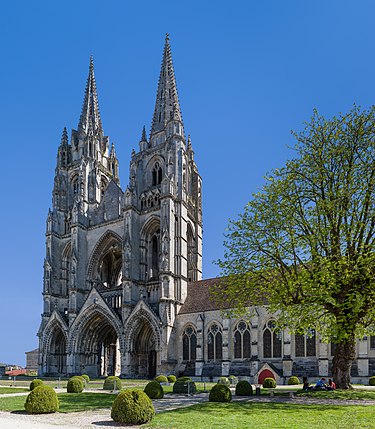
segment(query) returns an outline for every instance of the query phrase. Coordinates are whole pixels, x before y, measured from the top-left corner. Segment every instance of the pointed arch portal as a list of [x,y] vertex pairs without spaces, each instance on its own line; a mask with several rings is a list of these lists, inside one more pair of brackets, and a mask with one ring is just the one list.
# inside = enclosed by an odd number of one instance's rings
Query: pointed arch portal
[[49,341],[49,351],[46,355],[47,362],[46,363],[46,373],[50,375],[66,375],[67,371],[66,337],[63,331],[58,323],[55,323],[51,331]]
[[121,371],[121,358],[119,340],[116,330],[107,318],[101,312],[95,312],[87,319],[80,330],[76,340],[76,355],[79,373],[86,373],[90,376],[97,377],[115,375],[120,375]]

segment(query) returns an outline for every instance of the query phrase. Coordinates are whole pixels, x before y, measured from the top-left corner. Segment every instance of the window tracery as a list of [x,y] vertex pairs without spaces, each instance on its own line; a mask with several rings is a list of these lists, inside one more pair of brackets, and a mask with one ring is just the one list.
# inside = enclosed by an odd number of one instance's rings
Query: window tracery
[[234,331],[234,339],[233,337],[234,345],[234,359],[245,359],[251,357],[251,346],[250,327],[248,323],[242,320],[236,324]]
[[210,327],[208,331],[207,341],[208,345],[207,346],[208,360],[216,361],[222,359],[222,328],[217,323],[213,323]]
[[183,360],[186,361],[195,361],[196,359],[197,338],[196,329],[191,324],[185,328],[182,339],[183,345]]
[[276,328],[276,322],[270,319],[264,327],[263,336],[263,358],[276,358],[282,356],[282,332]]

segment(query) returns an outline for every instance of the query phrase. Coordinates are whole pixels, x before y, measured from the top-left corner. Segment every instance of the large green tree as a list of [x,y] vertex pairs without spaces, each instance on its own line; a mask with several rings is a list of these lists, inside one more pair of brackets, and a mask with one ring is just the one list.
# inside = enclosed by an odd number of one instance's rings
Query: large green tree
[[239,311],[245,311],[249,304],[267,302],[272,311],[278,311],[280,326],[286,326],[293,332],[299,332],[314,328],[328,341],[335,341],[336,347],[333,362],[333,375],[339,388],[350,388],[350,371],[355,355],[355,341],[375,326],[375,106],[365,111],[355,107],[346,114],[327,120],[316,112],[300,134],[294,133],[297,143],[294,149],[294,157],[281,168],[273,171],[266,177],[266,183],[260,192],[255,194],[238,220],[230,221],[226,237],[224,258],[218,262],[224,279],[214,291],[214,296],[220,302],[232,302]]

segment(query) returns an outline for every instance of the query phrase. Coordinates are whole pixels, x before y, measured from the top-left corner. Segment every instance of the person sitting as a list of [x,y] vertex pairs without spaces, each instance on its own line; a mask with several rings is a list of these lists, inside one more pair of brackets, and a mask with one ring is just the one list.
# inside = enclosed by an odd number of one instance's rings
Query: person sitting
[[307,390],[305,391],[309,390],[309,386],[308,379],[305,375],[305,377],[303,377],[303,390]]
[[326,389],[326,380],[324,377],[319,380],[318,381],[315,386],[315,389]]
[[326,387],[327,390],[334,390],[336,389],[336,385],[334,381],[331,379],[328,380],[328,385]]

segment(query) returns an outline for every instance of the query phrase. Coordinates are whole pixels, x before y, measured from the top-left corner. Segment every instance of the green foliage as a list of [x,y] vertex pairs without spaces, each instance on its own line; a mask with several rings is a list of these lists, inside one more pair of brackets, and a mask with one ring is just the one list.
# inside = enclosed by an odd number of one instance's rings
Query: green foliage
[[166,383],[168,382],[168,378],[164,375],[157,375],[159,376],[155,377],[155,381],[156,381],[160,383]]
[[232,375],[231,374],[228,378],[230,382],[231,385],[236,385],[238,382],[238,378],[236,376]]
[[334,340],[337,345],[336,352],[337,358],[333,362],[333,375],[339,387],[349,388],[351,362],[355,357],[355,338],[362,336],[375,325],[375,207],[373,200],[375,193],[375,105],[362,112],[357,106],[347,113],[327,120],[315,111],[313,116],[302,132],[294,134],[297,140],[293,159],[286,162],[285,166],[274,170],[266,177],[266,183],[247,205],[238,220],[230,221],[226,236],[224,258],[218,261],[223,280],[217,284],[213,293],[219,304],[223,305],[229,302],[241,313],[245,313],[250,304],[263,304],[266,298],[271,312],[279,312],[279,327],[287,326],[293,332],[306,333],[311,329],[317,330],[326,341]]
[[232,399],[232,395],[230,390],[228,386],[224,384],[217,384],[211,388],[209,395],[209,402],[230,402]]
[[44,384],[43,380],[39,379],[34,379],[30,384],[30,391],[31,391],[35,388]]
[[288,385],[296,385],[300,384],[300,380],[295,376],[291,376],[288,381]]
[[132,425],[138,425],[149,422],[155,414],[154,408],[150,399],[143,391],[135,389],[130,390],[125,390],[119,393],[112,406],[111,415],[112,419],[116,422]]
[[251,396],[253,393],[252,385],[247,381],[246,380],[242,380],[237,383],[235,391],[236,396]]
[[84,382],[81,376],[75,376],[71,378],[70,378],[67,384],[67,392],[70,393],[80,393],[83,391],[84,387]]
[[[116,388],[116,390],[121,390],[122,386],[121,380],[119,377],[115,376],[108,376],[105,380],[103,385],[103,389],[106,390],[113,390]],[[116,387],[115,385],[115,380],[116,382]]]
[[262,385],[263,385],[263,388],[276,388],[276,381],[272,378],[265,378]]
[[41,385],[34,388],[27,397],[26,401],[24,405],[25,409],[27,413],[36,414],[52,413],[56,412],[59,408],[59,402],[56,393],[50,386]]
[[220,384],[221,384],[225,385],[229,387],[230,385],[230,380],[226,377],[221,377],[219,378],[217,383]]
[[167,378],[169,383],[174,383],[176,380],[177,379],[175,375],[168,375]]
[[164,396],[164,392],[162,387],[159,382],[155,380],[150,382],[145,386],[144,391],[150,399],[162,399]]
[[373,376],[369,378],[369,385],[371,386],[375,386],[375,376]]
[[196,392],[196,386],[195,382],[191,381],[191,377],[182,377],[177,379],[173,386],[173,393],[182,394],[195,394]]
[[86,374],[82,374],[81,376],[85,381],[87,385],[90,381],[90,377]]

